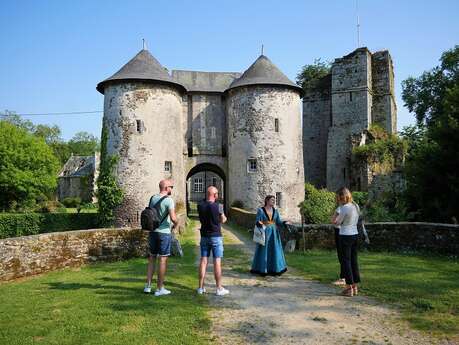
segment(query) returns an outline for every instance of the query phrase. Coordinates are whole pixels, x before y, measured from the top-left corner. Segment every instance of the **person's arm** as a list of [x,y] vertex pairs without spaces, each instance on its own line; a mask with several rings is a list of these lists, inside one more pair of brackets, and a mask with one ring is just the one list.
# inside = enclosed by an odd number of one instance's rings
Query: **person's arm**
[[338,207],[335,211],[331,219],[332,224],[337,225],[336,222],[336,220],[340,213],[340,207]]
[[173,200],[171,199],[173,198],[168,198],[170,201],[168,206],[168,210],[170,218],[173,224],[174,229],[178,224],[178,221],[175,210],[175,205]]
[[345,215],[345,211],[344,213],[343,209],[340,209],[339,215],[338,213],[334,219],[333,224],[337,225],[341,225],[342,221],[343,222]]
[[279,211],[276,208],[274,219],[276,224],[280,226],[282,225],[289,224],[289,222],[287,221],[282,221]]
[[258,227],[262,227],[263,213],[262,209],[260,208],[258,208],[256,218],[256,224]]

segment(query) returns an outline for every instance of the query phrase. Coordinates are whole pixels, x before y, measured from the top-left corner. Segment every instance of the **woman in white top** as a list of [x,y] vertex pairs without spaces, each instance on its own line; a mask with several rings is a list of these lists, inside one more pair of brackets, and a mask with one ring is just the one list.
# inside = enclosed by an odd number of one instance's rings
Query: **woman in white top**
[[333,219],[333,223],[336,225],[340,225],[339,236],[339,242],[342,252],[342,258],[341,263],[345,278],[346,286],[342,293],[344,296],[352,296],[358,294],[358,289],[357,285],[360,281],[360,277],[357,256],[358,231],[357,226],[360,211],[358,205],[353,201],[351,192],[346,188],[342,187],[336,193],[336,199],[340,206],[340,212]]

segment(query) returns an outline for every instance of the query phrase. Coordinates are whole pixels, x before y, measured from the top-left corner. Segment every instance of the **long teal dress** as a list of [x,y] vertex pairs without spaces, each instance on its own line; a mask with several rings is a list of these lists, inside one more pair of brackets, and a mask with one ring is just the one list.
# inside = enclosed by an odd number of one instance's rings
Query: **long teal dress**
[[257,209],[256,222],[262,222],[266,227],[265,231],[266,239],[266,244],[264,245],[256,244],[255,254],[254,255],[250,272],[253,274],[258,274],[263,276],[270,275],[280,275],[287,271],[287,267],[284,255],[278,227],[282,225],[283,223],[277,210],[273,208],[273,214],[272,219],[269,219],[267,214],[263,208]]

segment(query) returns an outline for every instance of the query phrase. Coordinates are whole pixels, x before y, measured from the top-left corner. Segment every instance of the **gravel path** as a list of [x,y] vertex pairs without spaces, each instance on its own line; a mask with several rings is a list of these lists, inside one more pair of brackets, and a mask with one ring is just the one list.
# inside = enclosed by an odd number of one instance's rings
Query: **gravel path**
[[[290,270],[281,277],[270,277],[264,278],[252,276],[241,267],[248,267],[254,248],[253,243],[240,236],[226,225],[223,231],[226,248],[235,248],[244,253],[234,260],[227,254],[223,260],[224,275],[223,284],[230,290],[231,294],[223,297],[214,296],[215,284],[211,264],[206,278],[207,294],[212,307],[211,317],[213,334],[218,344],[382,344],[386,345],[411,344],[447,344],[410,329],[406,323],[401,321],[397,312],[368,298],[360,296],[351,298],[339,296],[338,291],[334,287],[303,279]],[[199,240],[199,233],[196,229],[196,239]],[[241,259],[245,264],[241,266]]]

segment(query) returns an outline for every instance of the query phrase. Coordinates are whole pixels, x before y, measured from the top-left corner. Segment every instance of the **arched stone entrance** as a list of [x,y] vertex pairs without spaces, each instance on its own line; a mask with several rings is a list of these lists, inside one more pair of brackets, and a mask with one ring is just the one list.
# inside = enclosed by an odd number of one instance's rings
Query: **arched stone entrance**
[[202,163],[193,167],[188,173],[186,177],[186,205],[187,215],[193,215],[197,214],[196,206],[198,202],[206,197],[206,191],[209,186],[214,185],[219,189],[219,202],[223,204],[226,214],[227,200],[227,189],[226,191],[227,178],[225,172],[217,165],[210,163]]

